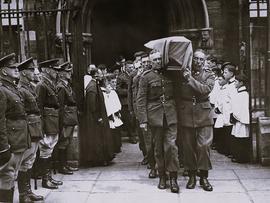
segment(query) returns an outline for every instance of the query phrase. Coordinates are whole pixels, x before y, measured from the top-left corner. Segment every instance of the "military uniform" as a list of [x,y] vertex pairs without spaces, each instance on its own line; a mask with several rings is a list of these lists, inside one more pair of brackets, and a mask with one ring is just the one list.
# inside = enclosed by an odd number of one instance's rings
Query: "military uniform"
[[[78,124],[77,109],[75,98],[75,95],[69,82],[65,80],[61,79],[60,79],[57,85],[57,92],[60,106],[59,117],[59,139],[58,143],[59,159],[60,162],[59,167],[59,172],[65,174],[72,174],[72,172],[67,164],[67,150],[69,145],[70,145],[73,135],[75,126]],[[73,69],[69,67],[69,61],[61,65],[61,70],[59,71],[65,71],[69,72]]]
[[[41,81],[37,84],[36,88],[37,96],[37,100],[38,106],[40,110],[42,118],[42,125],[44,136],[42,140],[41,139],[39,144],[40,156],[40,167],[42,170],[42,186],[46,188],[53,189],[58,189],[57,185],[64,184],[60,181],[55,181],[51,176],[50,170],[51,168],[50,163],[50,159],[52,155],[54,148],[58,141],[59,135],[58,136],[59,130],[59,102],[57,94],[56,83],[57,82],[53,81],[45,75],[44,75]],[[47,68],[49,67],[53,69],[57,70],[56,65],[57,67],[58,59],[52,59],[47,61],[46,61],[39,64],[40,67]]]
[[139,86],[139,82],[141,77],[140,75],[136,75],[135,77],[134,75],[131,86],[132,92],[131,90],[132,97],[130,106],[132,107],[131,110],[133,113],[135,117],[136,121],[136,129],[138,133],[139,141],[139,147],[143,154],[144,158],[144,159],[142,162],[142,164],[147,164],[147,151],[144,138],[144,132],[140,129],[138,120],[137,111],[137,95]]
[[176,104],[173,95],[173,82],[165,75],[153,70],[145,72],[139,83],[139,88],[137,96],[137,102],[138,116],[140,124],[147,123],[149,126],[154,137],[155,147],[155,157],[159,174],[161,178],[165,175],[165,171],[169,171],[171,175],[177,176],[177,172],[179,168],[178,155],[178,150],[175,142],[177,135],[177,123]]
[[[30,139],[27,128],[26,114],[24,104],[24,98],[23,96],[17,87],[16,81],[5,75],[5,78],[1,78],[0,95],[0,202],[13,202],[14,185],[15,179],[21,163],[25,150],[30,147]],[[12,54],[0,59],[0,67],[11,67],[11,65],[14,65],[15,55],[16,54]]]
[[[42,133],[40,112],[37,105],[35,88],[33,84],[25,77],[21,75],[19,85],[20,90],[24,96],[25,100],[25,109],[27,116],[28,132],[31,138],[31,147],[25,151],[21,165],[19,171],[17,181],[18,179],[18,188],[20,196],[20,202],[39,201],[43,200],[43,197],[35,195],[31,190],[30,180],[31,178],[31,170],[35,161],[38,148],[39,141],[43,137]],[[32,69],[34,72],[34,66],[32,57],[18,65],[19,72],[27,69]]]
[[129,87],[131,84],[132,78],[126,72],[122,72],[118,77],[117,80],[116,91],[118,95],[122,106],[121,113],[123,124],[124,129],[128,132],[128,135],[130,139],[132,142],[135,140],[134,129],[134,125],[133,120],[130,114],[129,103],[129,101],[131,101],[129,96],[130,92],[129,93],[130,88]]
[[210,146],[212,142],[213,136],[212,130],[213,120],[211,116],[211,106],[208,97],[209,94],[213,88],[214,82],[214,76],[213,72],[205,70],[201,70],[200,72],[195,73],[190,77],[189,81],[184,81],[181,85],[180,89],[181,93],[181,96],[179,108],[181,131],[183,137],[184,161],[184,165],[185,169],[189,170],[190,174],[192,173],[192,178],[194,175],[198,169],[202,171],[204,177],[208,177],[208,170],[212,168],[210,160]]

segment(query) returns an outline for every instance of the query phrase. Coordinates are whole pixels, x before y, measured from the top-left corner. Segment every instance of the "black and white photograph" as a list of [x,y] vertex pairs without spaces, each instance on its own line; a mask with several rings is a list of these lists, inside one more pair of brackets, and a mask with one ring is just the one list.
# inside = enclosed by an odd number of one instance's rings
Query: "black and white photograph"
[[270,203],[270,0],[0,0],[0,203],[172,203]]

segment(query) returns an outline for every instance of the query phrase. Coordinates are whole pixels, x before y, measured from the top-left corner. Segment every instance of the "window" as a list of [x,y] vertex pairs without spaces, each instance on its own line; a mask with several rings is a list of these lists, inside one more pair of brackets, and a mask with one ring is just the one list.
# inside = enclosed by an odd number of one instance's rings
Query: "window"
[[267,0],[249,0],[249,10],[250,16],[251,18],[258,17],[267,17]]

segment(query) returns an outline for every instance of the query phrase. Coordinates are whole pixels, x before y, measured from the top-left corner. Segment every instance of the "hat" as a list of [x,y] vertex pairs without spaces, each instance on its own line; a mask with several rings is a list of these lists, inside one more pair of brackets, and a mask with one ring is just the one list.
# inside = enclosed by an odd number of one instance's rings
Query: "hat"
[[11,67],[9,68],[16,67],[17,67],[18,64],[16,64],[15,53],[10,53],[12,54],[7,55],[0,59],[0,68],[7,67]]
[[71,63],[67,61],[68,62],[65,62],[59,66],[59,71],[71,72],[72,70],[72,64]]
[[58,64],[59,66],[59,59],[55,58],[57,59],[52,59],[44,61],[39,63],[39,67],[42,68],[50,68],[54,69],[58,71],[59,69]]
[[33,58],[32,57],[20,63],[17,67],[19,70],[20,71],[27,70],[25,69],[33,70],[35,69],[35,65],[33,61]]

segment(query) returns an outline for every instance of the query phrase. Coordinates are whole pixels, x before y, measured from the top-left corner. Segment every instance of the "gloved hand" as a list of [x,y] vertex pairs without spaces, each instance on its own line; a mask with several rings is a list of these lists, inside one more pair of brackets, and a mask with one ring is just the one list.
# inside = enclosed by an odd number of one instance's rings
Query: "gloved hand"
[[0,153],[0,166],[2,166],[6,164],[10,159],[11,158],[11,154],[10,150],[7,150],[7,151]]
[[234,124],[238,121],[233,115],[233,113],[231,113],[230,116],[230,123]]

